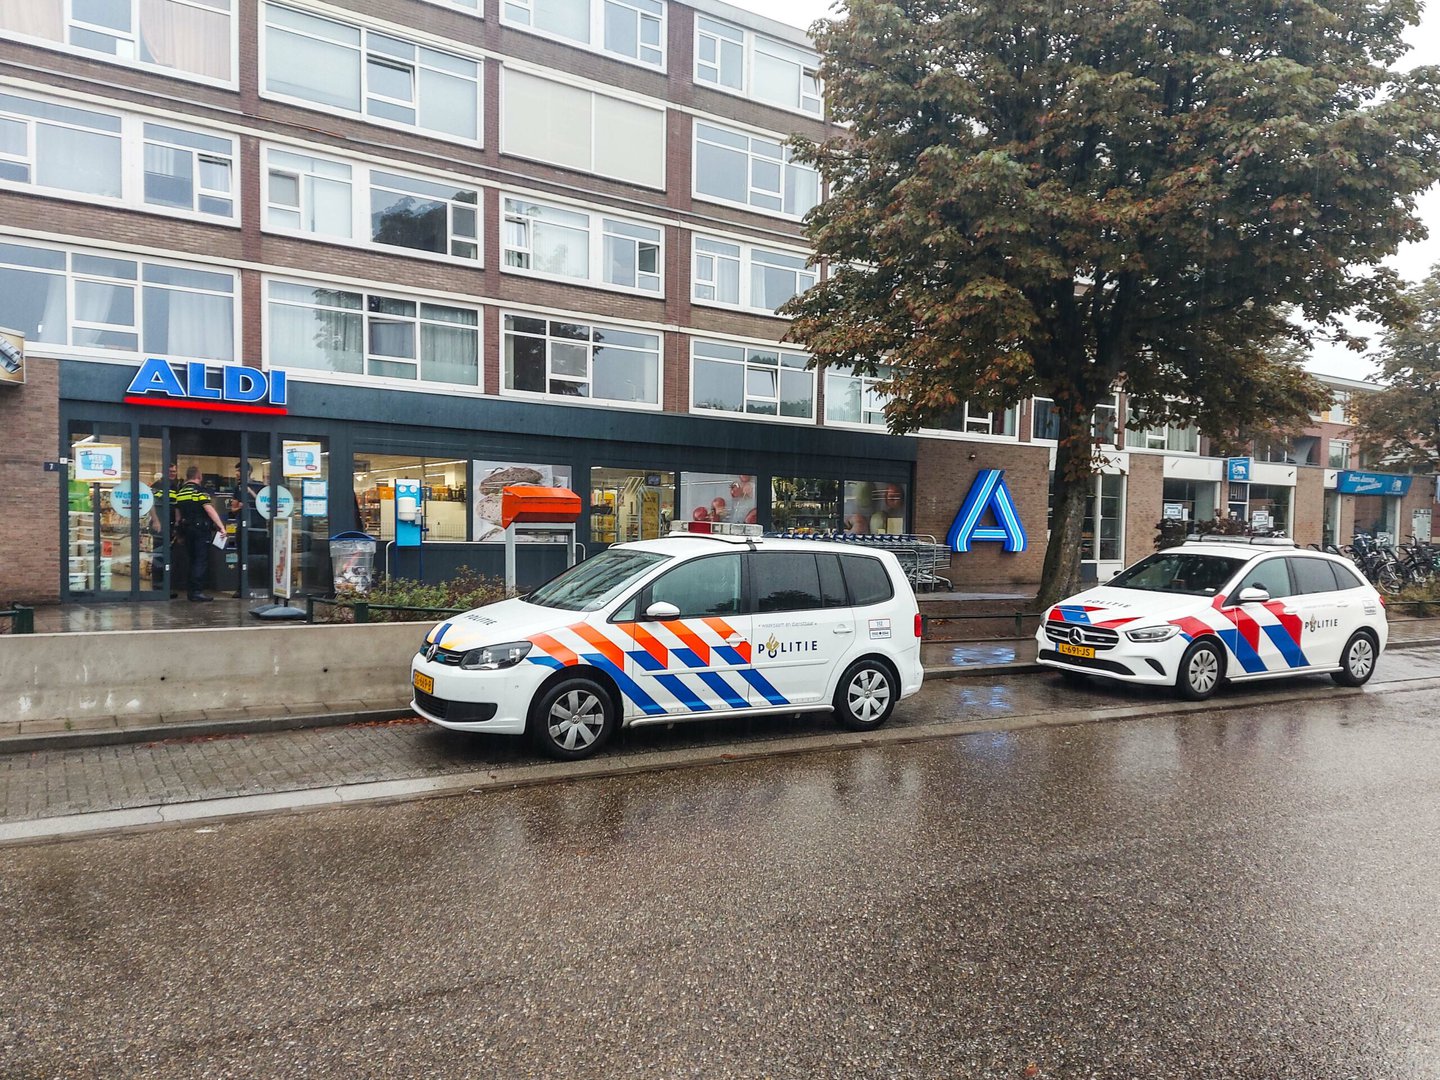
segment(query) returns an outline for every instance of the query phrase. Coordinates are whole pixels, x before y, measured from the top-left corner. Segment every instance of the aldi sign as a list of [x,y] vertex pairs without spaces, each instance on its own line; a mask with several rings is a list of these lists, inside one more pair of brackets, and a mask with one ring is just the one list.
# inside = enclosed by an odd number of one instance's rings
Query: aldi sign
[[288,395],[286,372],[274,369],[265,371],[236,364],[210,365],[201,362],[173,363],[151,357],[142,364],[126,391],[125,403],[190,409],[270,415],[286,415]]

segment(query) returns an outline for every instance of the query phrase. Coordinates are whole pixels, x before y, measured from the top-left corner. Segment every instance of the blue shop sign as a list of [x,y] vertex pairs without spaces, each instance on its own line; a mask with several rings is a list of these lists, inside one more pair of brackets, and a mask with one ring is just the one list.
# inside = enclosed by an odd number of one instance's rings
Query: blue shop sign
[[1227,481],[1232,482],[1250,482],[1253,471],[1252,459],[1248,457],[1227,458]]
[[[1003,470],[981,470],[947,534],[946,543],[950,550],[966,554],[974,541],[993,541],[1002,543],[1004,552],[1017,553],[1026,551],[1028,541],[1011,493],[1003,478]],[[988,511],[993,517],[995,525],[982,525],[981,520]]]
[[234,364],[212,365],[197,362],[173,363],[150,357],[144,361],[126,390],[125,403],[270,415],[286,415],[288,392],[286,372],[276,369],[262,370]]
[[1413,477],[1409,475],[1387,474],[1352,471],[1339,471],[1337,478],[1337,491],[1342,494],[1401,496],[1408,494]]

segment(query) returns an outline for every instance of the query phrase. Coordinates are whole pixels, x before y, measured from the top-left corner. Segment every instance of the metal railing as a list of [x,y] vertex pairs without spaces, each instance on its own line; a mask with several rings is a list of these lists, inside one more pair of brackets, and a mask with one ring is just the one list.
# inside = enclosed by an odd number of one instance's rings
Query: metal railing
[[8,629],[0,629],[0,632],[7,632],[15,634],[34,634],[34,608],[15,603],[12,608],[0,611],[0,619],[9,619],[10,621]]

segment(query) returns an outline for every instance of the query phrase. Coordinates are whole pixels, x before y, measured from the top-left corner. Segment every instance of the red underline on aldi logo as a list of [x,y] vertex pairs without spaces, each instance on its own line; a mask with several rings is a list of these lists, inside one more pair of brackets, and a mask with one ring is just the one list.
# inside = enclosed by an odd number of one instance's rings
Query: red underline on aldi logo
[[288,409],[284,407],[251,405],[221,402],[202,402],[161,397],[147,397],[128,395],[123,398],[125,404],[153,406],[204,411],[283,416],[288,414]]

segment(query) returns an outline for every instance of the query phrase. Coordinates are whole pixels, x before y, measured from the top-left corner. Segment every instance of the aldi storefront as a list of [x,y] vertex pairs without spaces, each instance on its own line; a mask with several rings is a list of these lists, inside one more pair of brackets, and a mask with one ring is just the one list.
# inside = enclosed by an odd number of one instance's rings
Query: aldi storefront
[[[754,522],[766,527],[901,533],[912,527],[916,441],[885,434],[592,408],[307,382],[249,368],[150,361],[140,367],[61,360],[59,367],[62,482],[58,484],[62,600],[160,601],[186,592],[187,542],[176,533],[168,499],[193,467],[225,523],[225,540],[210,553],[210,583],[220,593],[255,597],[330,593],[329,536],[360,529],[379,540],[376,567],[400,576],[438,579],[463,566],[490,576],[503,573],[503,543],[498,521],[499,490],[511,482],[568,485],[583,496],[577,536],[586,551],[663,534],[675,518]],[[396,482],[419,481],[425,542],[418,548],[394,547]],[[563,553],[538,534],[521,550],[521,585],[532,584],[563,566]]]

